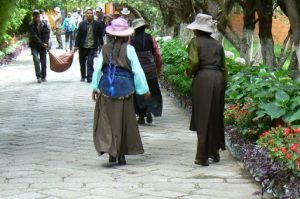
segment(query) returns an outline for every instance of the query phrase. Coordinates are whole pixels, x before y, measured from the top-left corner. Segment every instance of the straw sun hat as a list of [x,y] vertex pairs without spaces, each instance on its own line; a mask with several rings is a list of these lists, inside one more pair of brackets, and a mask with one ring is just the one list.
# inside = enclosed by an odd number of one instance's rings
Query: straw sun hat
[[132,22],[132,26],[135,30],[136,29],[143,26],[149,26],[149,24],[142,18],[136,18],[138,19],[134,19]]
[[212,16],[200,13],[196,15],[196,17],[194,22],[193,22],[186,27],[193,30],[195,29],[210,33],[214,33],[215,32],[216,20],[215,22],[212,18]]
[[127,20],[124,19],[120,17],[119,18],[112,20],[111,25],[105,28],[106,32],[110,34],[111,35],[115,36],[124,37],[132,35],[134,31],[134,29],[128,26],[128,24]]

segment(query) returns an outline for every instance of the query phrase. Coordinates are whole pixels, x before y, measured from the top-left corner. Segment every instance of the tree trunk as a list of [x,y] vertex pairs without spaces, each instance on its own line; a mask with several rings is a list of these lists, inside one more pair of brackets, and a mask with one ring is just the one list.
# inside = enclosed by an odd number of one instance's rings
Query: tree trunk
[[252,60],[253,48],[254,34],[254,30],[244,29],[243,32],[243,37],[241,41],[240,50],[240,57],[244,58],[246,62],[246,64],[250,64],[251,60]]
[[273,38],[267,37],[261,37],[260,40],[261,47],[261,51],[263,58],[263,63],[268,66],[275,66],[275,60],[274,62],[275,57],[274,52],[274,43]]
[[185,27],[188,25],[186,23],[182,23],[181,25],[180,23],[179,37],[186,43],[188,43],[192,37],[193,36],[193,32]]
[[257,10],[258,15],[259,19],[259,35],[261,46],[261,50],[263,58],[263,63],[268,66],[275,66],[275,64],[274,43],[272,35],[272,26],[273,6],[273,0],[256,0]]
[[245,59],[246,63],[246,64],[250,64],[251,60],[252,62],[253,46],[254,39],[255,19],[255,9],[253,0],[248,0],[245,2],[244,11],[244,15],[243,19],[244,23],[243,32],[243,37],[241,41],[241,43],[240,56]]
[[298,61],[298,66],[297,64],[298,73],[296,74],[299,74],[300,68],[300,15],[299,10],[300,12],[299,5],[296,3],[299,1],[293,0],[288,0],[290,1],[285,1],[285,4],[288,16],[291,26],[292,33],[292,37],[294,42],[296,56]]

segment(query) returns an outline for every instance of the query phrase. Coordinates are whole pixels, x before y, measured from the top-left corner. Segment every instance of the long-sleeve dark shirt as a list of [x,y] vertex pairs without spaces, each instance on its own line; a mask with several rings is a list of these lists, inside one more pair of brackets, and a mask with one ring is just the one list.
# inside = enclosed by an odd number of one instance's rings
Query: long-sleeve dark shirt
[[29,24],[29,31],[30,35],[29,40],[29,46],[38,50],[47,50],[44,48],[44,44],[49,44],[50,32],[50,30],[47,24],[43,21],[40,22],[40,24],[38,24],[33,21],[32,20]]

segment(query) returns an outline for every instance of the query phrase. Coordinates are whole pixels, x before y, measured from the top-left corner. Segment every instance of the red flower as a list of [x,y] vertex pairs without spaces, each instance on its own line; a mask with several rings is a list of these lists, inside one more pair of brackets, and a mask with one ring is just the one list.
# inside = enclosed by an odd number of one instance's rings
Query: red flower
[[269,142],[270,144],[274,142],[273,139],[270,139]]
[[286,153],[287,152],[286,148],[282,148],[281,151],[282,153]]
[[290,149],[295,152],[297,151],[297,144],[295,142],[291,147]]
[[299,133],[300,133],[300,129],[299,128],[295,128],[294,131],[296,134]]
[[291,133],[291,132],[290,128],[285,128],[284,131],[284,135],[287,136]]
[[285,158],[286,157],[288,159],[292,159],[292,156],[290,153],[286,154]]
[[269,135],[270,133],[271,132],[267,131],[263,134],[265,134],[265,136]]

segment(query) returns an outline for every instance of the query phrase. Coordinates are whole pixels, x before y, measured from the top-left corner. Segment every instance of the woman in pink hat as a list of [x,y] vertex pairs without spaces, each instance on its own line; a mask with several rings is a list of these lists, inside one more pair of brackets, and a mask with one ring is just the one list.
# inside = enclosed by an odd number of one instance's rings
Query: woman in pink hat
[[187,28],[193,30],[195,37],[191,39],[188,47],[189,55],[189,65],[185,72],[186,75],[193,78],[192,89],[192,115],[190,127],[190,130],[197,131],[198,142],[195,163],[204,166],[209,166],[209,158],[211,157],[215,163],[220,161],[219,149],[225,150],[224,129],[223,113],[224,109],[224,100],[227,75],[224,52],[222,45],[210,36],[214,31],[215,22],[213,21],[211,16],[204,14],[198,14],[194,22],[188,25]]
[[143,147],[136,120],[135,111],[133,101],[133,95],[135,92],[140,95],[145,95],[146,98],[150,96],[146,78],[135,51],[134,47],[128,44],[129,36],[134,32],[133,28],[129,27],[127,21],[122,18],[117,18],[112,21],[110,26],[106,27],[106,32],[113,36],[113,41],[103,46],[99,56],[98,65],[93,73],[92,86],[93,90],[92,97],[96,102],[94,116],[93,140],[98,155],[109,153],[109,163],[115,163],[118,159],[118,164],[122,165],[126,164],[125,155],[134,155],[144,153]]

